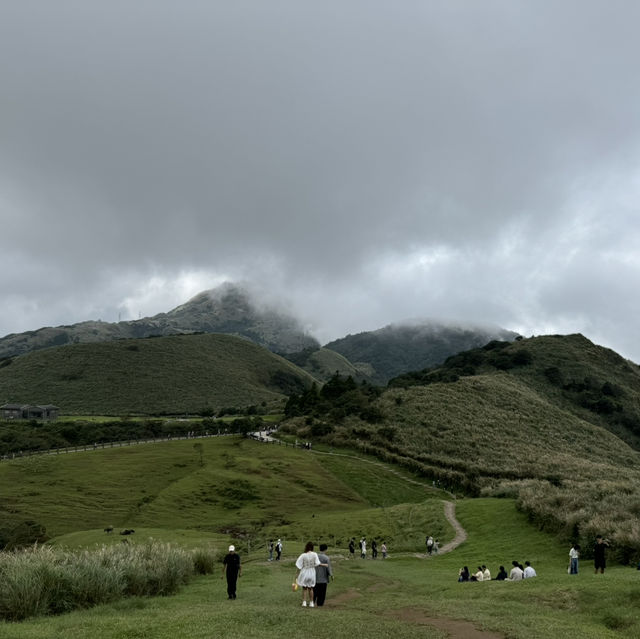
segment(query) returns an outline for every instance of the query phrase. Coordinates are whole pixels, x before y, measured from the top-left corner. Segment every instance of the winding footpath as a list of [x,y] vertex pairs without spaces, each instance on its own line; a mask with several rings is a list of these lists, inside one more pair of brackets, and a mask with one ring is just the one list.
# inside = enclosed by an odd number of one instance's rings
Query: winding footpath
[[[423,611],[415,608],[403,608],[388,611],[384,614],[408,623],[436,628],[444,632],[449,639],[504,639],[503,635],[490,631],[478,629],[471,621],[441,617],[432,617]],[[443,500],[444,512],[445,517],[454,529],[455,533],[454,538],[441,547],[438,554],[444,554],[452,551],[462,544],[467,538],[467,533],[455,516],[456,503],[454,494],[448,493],[454,500]],[[395,475],[408,482],[428,488],[424,483],[407,477],[395,469],[380,462],[364,459],[358,456],[341,453],[326,452],[311,450],[310,452],[321,455],[334,455],[353,458],[361,462],[373,464]],[[328,607],[340,607],[352,600],[357,599],[363,595],[355,589],[351,589],[327,602]],[[428,558],[427,554],[416,553],[415,557]],[[376,588],[375,584],[372,588]]]

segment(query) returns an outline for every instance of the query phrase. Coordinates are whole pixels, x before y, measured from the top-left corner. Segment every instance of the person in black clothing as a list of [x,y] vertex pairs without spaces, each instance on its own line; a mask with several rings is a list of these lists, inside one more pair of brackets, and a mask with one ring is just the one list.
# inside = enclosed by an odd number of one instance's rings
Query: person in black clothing
[[223,560],[223,573],[222,577],[226,576],[228,598],[235,600],[236,598],[236,588],[237,580],[241,575],[241,567],[240,556],[235,553],[235,547],[230,544],[228,553]]
[[605,539],[600,535],[598,535],[593,549],[595,573],[596,575],[600,569],[601,574],[603,574],[606,566],[606,550],[609,546],[609,541]]
[[468,582],[470,579],[470,575],[469,570],[467,566],[464,566],[459,572],[458,582]]
[[349,550],[351,558],[354,559],[355,557],[355,538],[351,538],[350,542],[349,543]]
[[372,541],[371,547],[372,551],[372,559],[376,559],[378,554],[377,547],[377,543],[375,539],[373,540]]
[[506,571],[504,566],[500,565],[499,571],[496,577],[495,576],[495,580],[503,580],[507,579],[508,575]]

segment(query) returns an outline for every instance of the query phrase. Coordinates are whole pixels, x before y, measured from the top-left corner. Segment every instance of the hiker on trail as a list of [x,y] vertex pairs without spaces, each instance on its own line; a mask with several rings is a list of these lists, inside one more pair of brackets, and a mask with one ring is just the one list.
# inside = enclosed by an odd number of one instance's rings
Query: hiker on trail
[[241,575],[241,565],[240,556],[236,554],[234,545],[230,545],[228,554],[224,557],[223,564],[223,573],[221,579],[226,576],[228,599],[232,600],[236,600],[236,588],[237,580]]
[[328,583],[333,577],[332,569],[330,559],[326,553],[327,548],[327,544],[320,544],[319,549],[318,557],[320,561],[319,565],[315,567],[316,577],[316,582],[313,594],[313,601],[317,607],[321,607],[324,605]]
[[468,582],[470,579],[470,575],[469,570],[467,566],[465,566],[459,570],[458,582]]
[[507,579],[508,575],[503,565],[499,566],[499,571],[495,579],[496,580],[502,581]]
[[518,581],[522,580],[524,576],[524,572],[517,561],[513,560],[512,563],[513,568],[511,570],[509,576],[506,580],[513,581]]
[[307,601],[310,608],[314,606],[314,588],[316,584],[316,566],[320,565],[318,554],[313,551],[314,545],[312,542],[307,542],[304,552],[300,555],[296,561],[296,565],[297,571],[295,581],[302,589],[302,606],[307,608]]
[[282,539],[278,539],[275,548],[277,556],[276,557],[276,561],[280,561],[283,547],[281,540]]
[[371,543],[372,559],[376,559],[378,554],[377,547],[377,543],[375,539]]
[[523,575],[524,580],[525,579],[534,577],[538,576],[535,570],[531,565],[530,561],[525,561],[525,567]]
[[366,537],[362,537],[361,542],[360,540],[361,557],[362,559],[366,559]]
[[385,541],[383,541],[381,545],[382,558],[385,559],[387,558],[387,546]]
[[269,554],[268,562],[269,561],[273,561],[274,544],[273,539],[270,539],[267,546]]
[[434,541],[433,537],[429,536],[427,536],[425,541],[427,549],[427,554],[431,556],[433,549],[433,545]]
[[433,554],[438,554],[439,550],[439,543],[437,539],[434,539],[433,543],[433,547],[432,550]]
[[598,535],[593,549],[595,573],[596,575],[600,569],[601,574],[603,574],[606,566],[606,550],[609,546],[609,540],[605,539],[600,535]]
[[574,543],[571,548],[569,552],[570,562],[569,570],[569,574],[578,574],[579,566],[579,559],[580,547],[578,543]]
[[351,558],[352,559],[356,558],[355,557],[355,538],[352,537],[350,541],[349,542],[349,550]]

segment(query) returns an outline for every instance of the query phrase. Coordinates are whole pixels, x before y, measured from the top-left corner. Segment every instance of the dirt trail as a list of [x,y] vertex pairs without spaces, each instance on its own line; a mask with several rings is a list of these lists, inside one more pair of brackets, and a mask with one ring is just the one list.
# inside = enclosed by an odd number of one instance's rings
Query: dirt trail
[[[455,530],[455,534],[454,538],[439,549],[439,554],[443,554],[451,551],[455,549],[467,539],[467,533],[455,517],[455,501],[449,501],[443,500],[445,517]],[[347,457],[355,459],[361,462],[372,464],[378,466],[395,475],[407,482],[421,486],[428,489],[429,487],[423,483],[405,476],[395,469],[381,462],[364,459],[358,456],[341,453],[337,453],[318,451],[312,451],[314,454]],[[427,557],[427,554],[421,554],[417,553],[416,556],[421,557]],[[453,497],[453,494],[442,490]]]
[[[466,532],[455,516],[455,502],[447,501],[443,500],[445,517],[455,530],[455,535],[453,539],[441,547],[439,549],[438,554],[443,554],[451,551],[455,549],[467,539],[467,534]],[[423,558],[430,556],[426,554],[416,553],[415,556]]]
[[[431,626],[445,632],[450,639],[505,639],[502,635],[489,631],[480,630],[468,621],[447,618],[431,617],[421,610],[412,607],[387,611],[387,615],[407,623]],[[455,515],[455,501],[443,501],[445,517],[455,530],[454,538],[441,547],[438,554],[443,554],[452,551],[467,539],[467,534]],[[354,589],[350,589],[327,601],[327,607],[340,607],[360,597],[361,593]],[[407,477],[382,463],[367,460],[354,456],[339,454],[383,467],[387,470],[409,482],[424,486],[422,483]],[[427,553],[414,555],[421,558],[428,557]],[[323,453],[318,451],[318,454],[335,454],[333,453]]]
[[389,611],[388,615],[404,622],[420,625],[429,625],[445,632],[450,639],[504,639],[504,637],[491,631],[485,631],[476,628],[471,622],[446,618],[436,618],[427,616],[424,612],[411,608],[407,608]]

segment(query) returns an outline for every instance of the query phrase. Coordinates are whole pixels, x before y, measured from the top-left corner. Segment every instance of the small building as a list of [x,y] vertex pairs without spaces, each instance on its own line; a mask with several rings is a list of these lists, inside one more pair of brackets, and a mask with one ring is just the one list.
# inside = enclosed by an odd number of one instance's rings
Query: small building
[[23,419],[24,420],[39,420],[46,421],[58,419],[59,407],[50,404],[44,405],[15,404],[9,403],[0,407],[0,419],[7,420]]

